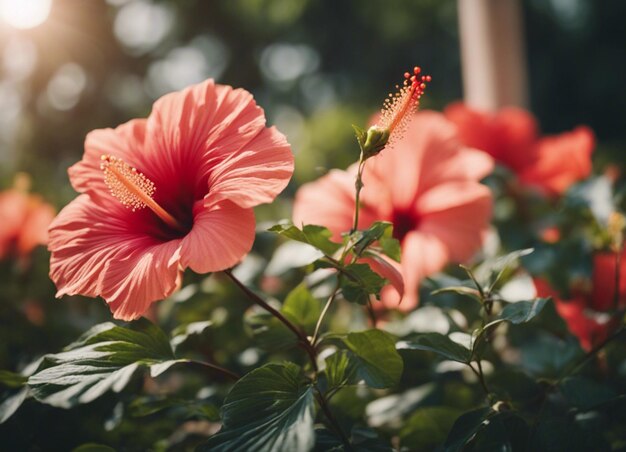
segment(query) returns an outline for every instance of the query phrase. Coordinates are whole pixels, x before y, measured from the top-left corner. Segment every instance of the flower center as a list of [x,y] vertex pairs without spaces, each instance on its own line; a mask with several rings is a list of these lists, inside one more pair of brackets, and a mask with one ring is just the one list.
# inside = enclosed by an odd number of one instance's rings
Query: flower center
[[392,215],[392,222],[394,226],[393,233],[393,237],[400,241],[402,241],[407,234],[411,231],[416,229],[419,224],[419,219],[417,215],[413,212],[408,210],[395,210]]
[[121,159],[108,155],[101,155],[101,169],[104,174],[104,181],[110,191],[111,195],[117,199],[126,207],[134,211],[148,207],[165,223],[169,226],[179,231],[185,232],[186,230],[179,222],[156,202],[153,198],[156,188],[153,182],[135,168],[129,165]]

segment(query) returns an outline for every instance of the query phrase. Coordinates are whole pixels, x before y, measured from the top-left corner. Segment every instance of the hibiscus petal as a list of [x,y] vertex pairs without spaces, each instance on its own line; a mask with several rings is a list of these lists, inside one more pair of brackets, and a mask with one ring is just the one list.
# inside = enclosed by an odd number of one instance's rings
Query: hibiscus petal
[[246,145],[242,151],[231,155],[224,161],[213,168],[208,178],[209,194],[205,200],[208,206],[218,203],[223,200],[229,200],[244,208],[249,208],[264,203],[271,202],[287,185],[294,170],[294,159],[285,137],[273,127],[265,129]]
[[179,284],[180,239],[154,245],[149,245],[144,239],[128,243],[128,249],[119,254],[108,262],[102,280],[102,291],[101,295],[107,302],[115,318],[129,321],[141,317],[148,309],[152,302],[165,298],[174,292]]
[[146,163],[143,147],[146,123],[146,119],[134,119],[113,129],[98,129],[89,133],[85,140],[85,149],[82,160],[69,168],[68,173],[73,187],[77,192],[89,194],[94,201],[99,203],[103,197],[110,198],[109,190],[104,181],[104,176],[100,167],[102,155],[111,155],[119,158],[145,172]]
[[129,232],[128,222],[123,213],[133,213],[120,206],[111,205],[107,209],[93,202],[88,195],[81,195],[62,210],[51,225],[48,248],[51,252],[50,276],[58,288],[57,297],[78,294],[95,297],[100,295],[108,302],[115,317],[127,320],[139,317],[147,308],[151,302],[164,298],[174,291],[178,275],[180,239],[163,243],[147,235]]
[[399,309],[403,311],[409,311],[415,308],[419,303],[418,292],[419,283],[424,278],[440,271],[445,267],[449,257],[446,245],[440,241],[438,237],[427,233],[413,231],[408,233],[402,244],[402,256],[401,271],[404,283],[405,292],[402,298],[396,289],[391,286],[385,287],[380,295],[385,308],[390,309]]
[[[450,181],[435,186],[422,194],[417,200],[416,209],[418,216],[423,217],[433,213],[464,206],[476,202],[489,204],[491,199],[491,193],[488,187],[473,181]],[[484,223],[490,219],[490,210],[487,214],[482,216]],[[462,215],[467,211],[459,211],[459,219],[463,218]]]
[[[274,128],[266,128],[263,110],[257,106],[251,94],[244,90],[215,84],[211,79],[181,91],[168,94],[157,101],[148,120],[147,129],[146,148],[155,154],[146,173],[155,183],[169,191],[176,191],[180,173],[187,174],[187,183],[193,184],[192,188],[195,199],[205,196],[210,186],[212,195],[207,202],[215,204],[226,198],[246,208],[270,201],[286,186],[293,172],[293,157],[285,137]],[[254,182],[248,180],[252,175]]]
[[581,126],[572,131],[539,140],[536,145],[538,156],[537,161],[520,174],[520,178],[525,184],[536,187],[550,195],[558,195],[564,193],[572,184],[589,176],[592,169],[591,155],[595,145],[595,139],[592,131],[587,127]]
[[[444,210],[435,211],[421,217],[420,231],[436,237],[448,248],[450,258],[456,262],[464,262],[471,258],[481,245],[483,236],[488,227],[491,218],[492,202],[489,191],[486,187],[476,184],[476,196],[465,203],[449,207]],[[457,197],[462,195],[457,192]]]
[[225,202],[210,208],[204,207],[201,202],[197,202],[195,210],[193,228],[182,241],[181,264],[199,273],[215,272],[227,269],[238,263],[250,250],[254,241],[255,233],[255,221],[253,209],[244,209],[232,203]]
[[48,240],[48,228],[55,216],[55,211],[52,206],[44,202],[39,198],[35,198],[31,197],[28,213],[20,232],[17,244],[18,253],[24,256],[28,254],[38,245],[45,245]]

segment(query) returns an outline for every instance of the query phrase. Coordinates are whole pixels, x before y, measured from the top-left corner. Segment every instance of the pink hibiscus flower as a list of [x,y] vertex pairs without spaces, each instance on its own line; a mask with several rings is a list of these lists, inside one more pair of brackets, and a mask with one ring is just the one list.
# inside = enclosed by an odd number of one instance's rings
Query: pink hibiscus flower
[[285,137],[273,127],[267,129],[263,112],[248,91],[215,84],[211,79],[202,83],[165,96],[156,102],[148,119],[133,120],[114,129],[95,130],[87,135],[83,159],[68,170],[71,182],[80,195],[60,212],[50,227],[51,277],[58,287],[57,296],[78,294],[105,298],[115,318],[129,320],[139,318],[154,301],[165,298],[177,288],[181,271],[188,267],[200,273],[224,270],[236,264],[251,248],[254,238],[255,221],[252,208],[258,204],[270,202],[285,188],[293,172],[293,157]]
[[533,187],[550,196],[563,194],[572,184],[589,176],[592,169],[591,157],[595,144],[593,132],[588,127],[580,126],[572,131],[553,136],[540,137],[537,122],[529,112],[518,108],[505,108],[494,114],[474,110],[461,103],[453,103],[446,108],[445,113],[446,117],[457,125],[460,137],[464,144],[485,151],[517,174],[523,184]]
[[[484,153],[462,146],[457,137],[455,126],[438,113],[425,111],[414,115],[409,119],[405,133],[393,146],[367,161],[363,178],[364,186],[361,196],[362,204],[359,222],[359,229],[366,228],[379,219],[394,222],[394,235],[401,242],[402,264],[389,261],[403,275],[405,292],[400,308],[408,311],[418,304],[418,285],[422,278],[442,270],[449,261],[462,262],[470,258],[479,247],[490,219],[492,202],[489,189],[478,181],[493,169],[493,159]],[[357,170],[355,164],[346,171],[333,170],[317,181],[303,185],[296,195],[293,218],[295,224],[316,224],[328,227],[337,239],[351,228],[354,208],[354,178]],[[398,307],[400,294],[390,285],[383,289],[381,300],[386,308]]]
[[48,227],[55,214],[54,208],[49,204],[43,201],[39,196],[29,194],[23,190],[17,189],[11,189],[0,193],[0,259],[4,259],[10,255],[15,255],[19,258],[26,258],[37,245],[46,245],[48,238]]

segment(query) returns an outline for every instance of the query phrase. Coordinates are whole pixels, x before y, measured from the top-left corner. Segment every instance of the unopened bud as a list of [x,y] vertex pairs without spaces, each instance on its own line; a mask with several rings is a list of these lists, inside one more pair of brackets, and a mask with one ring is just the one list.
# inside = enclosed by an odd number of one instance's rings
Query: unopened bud
[[362,148],[364,155],[365,159],[376,155],[382,151],[388,142],[389,140],[390,133],[388,129],[380,129],[374,125],[367,130],[365,140]]

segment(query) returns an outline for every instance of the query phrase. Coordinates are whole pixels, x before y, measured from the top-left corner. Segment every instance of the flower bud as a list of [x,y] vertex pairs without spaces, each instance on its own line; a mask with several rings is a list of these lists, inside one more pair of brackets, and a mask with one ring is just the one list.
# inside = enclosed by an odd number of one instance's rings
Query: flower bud
[[378,154],[378,153],[382,151],[385,146],[388,142],[390,135],[389,129],[381,129],[375,126],[372,126],[367,130],[364,142],[362,148],[364,155],[364,159],[367,159]]

